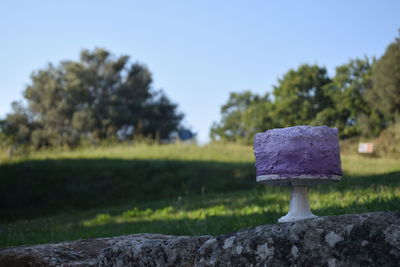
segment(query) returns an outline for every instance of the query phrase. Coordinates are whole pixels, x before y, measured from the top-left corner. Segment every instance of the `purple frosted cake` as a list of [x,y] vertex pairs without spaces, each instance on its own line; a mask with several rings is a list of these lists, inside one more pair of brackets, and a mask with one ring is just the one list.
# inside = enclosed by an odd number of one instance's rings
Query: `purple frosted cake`
[[274,129],[261,133],[256,134],[254,140],[254,151],[256,162],[257,181],[273,185],[288,185],[292,183],[305,184],[313,184],[326,182],[334,180],[340,180],[342,174],[340,158],[340,150],[338,140],[338,130],[335,128],[330,128],[326,126],[297,126],[286,128]]

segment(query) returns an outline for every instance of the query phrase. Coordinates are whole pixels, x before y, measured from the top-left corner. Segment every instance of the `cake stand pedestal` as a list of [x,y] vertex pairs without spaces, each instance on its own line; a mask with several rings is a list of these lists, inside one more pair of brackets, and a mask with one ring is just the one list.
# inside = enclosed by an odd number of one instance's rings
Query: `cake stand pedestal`
[[310,209],[310,205],[308,195],[308,187],[313,185],[322,184],[328,183],[336,181],[340,181],[341,176],[337,175],[311,175],[307,174],[297,175],[289,177],[282,177],[277,174],[272,174],[268,175],[261,175],[256,177],[257,181],[263,184],[274,186],[291,186],[291,195],[288,214],[278,219],[278,222],[290,222],[319,217],[312,213]]
[[291,222],[301,220],[319,217],[312,213],[310,209],[310,205],[308,195],[308,187],[301,185],[292,185],[292,188],[290,200],[289,210],[288,214],[278,219],[278,222]]

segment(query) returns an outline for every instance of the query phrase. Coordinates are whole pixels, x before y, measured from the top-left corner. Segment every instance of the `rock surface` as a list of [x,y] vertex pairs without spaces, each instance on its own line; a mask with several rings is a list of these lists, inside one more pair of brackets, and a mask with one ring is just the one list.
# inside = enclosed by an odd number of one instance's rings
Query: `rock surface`
[[199,248],[212,236],[201,236],[197,237],[179,236],[153,235],[151,237],[145,236],[141,237],[138,235],[137,237],[128,239],[120,242],[116,245],[103,250],[98,259],[99,266],[172,266],[193,266],[195,262],[195,257]]
[[354,215],[330,216],[296,222],[261,226],[210,239],[201,247],[196,259],[196,266],[312,266],[400,266],[400,212],[378,212]]
[[89,239],[53,244],[49,244],[29,246],[23,246],[1,249],[0,250],[0,266],[16,267],[23,266],[97,266],[97,257],[102,249],[112,246],[131,236],[124,236],[126,237],[103,238]]
[[134,234],[130,235],[110,238],[96,238],[55,244],[51,244],[28,246],[23,246],[0,249],[0,267],[41,266],[72,266],[76,267],[81,266],[193,266],[196,254],[201,245],[212,236],[200,236],[196,237],[164,235],[156,234]]
[[399,266],[400,258],[400,212],[376,212],[354,215],[328,216],[296,222],[259,226],[220,236],[214,238],[209,236],[192,237],[151,234],[140,234],[109,238],[99,238],[62,243],[8,248],[0,250],[0,266],[158,266],[330,266]]

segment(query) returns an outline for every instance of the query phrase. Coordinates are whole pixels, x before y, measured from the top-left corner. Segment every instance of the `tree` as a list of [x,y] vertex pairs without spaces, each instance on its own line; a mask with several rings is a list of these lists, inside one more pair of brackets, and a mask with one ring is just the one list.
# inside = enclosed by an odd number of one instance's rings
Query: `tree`
[[386,120],[385,126],[400,119],[400,38],[398,38],[388,46],[384,54],[376,63],[373,68],[373,87],[367,95],[368,104],[384,116],[385,122]]
[[[312,124],[325,125],[339,128],[340,138],[348,138],[362,134],[367,136],[376,131],[369,123],[371,122],[370,118],[374,117],[374,111],[370,108],[365,99],[365,96],[372,87],[372,67],[374,60],[370,61],[367,57],[364,59],[358,59],[350,60],[349,63],[336,67],[336,73],[331,82],[324,87],[325,93],[332,99],[333,105],[326,108],[317,114],[316,118],[312,122]],[[375,120],[373,125],[380,125]]]
[[267,130],[270,125],[268,125],[269,117],[269,108],[271,108],[271,103],[269,99],[269,95],[267,94],[261,97],[248,91],[241,93],[231,93],[228,102],[221,107],[221,113],[222,117],[220,123],[214,123],[210,131],[210,136],[212,140],[219,140],[233,142],[251,143],[256,132]]
[[[376,122],[379,117],[369,109],[364,99],[364,95],[371,87],[371,64],[367,58],[363,60],[352,60],[347,64],[338,67],[333,81],[328,77],[326,69],[315,65],[302,65],[295,70],[289,70],[273,89],[274,101],[270,102],[268,93],[263,98],[248,91],[241,94],[232,93],[228,101],[221,109],[222,118],[219,124],[214,124],[211,130],[211,138],[216,139],[251,143],[255,134],[273,128],[300,125],[326,125],[339,128],[340,136],[344,138],[355,136],[366,130],[363,126],[368,122]],[[366,122],[363,115],[373,119]],[[367,128],[371,130],[375,130],[372,126]]]
[[296,70],[291,69],[282,77],[284,78],[278,80],[278,85],[274,87],[273,92],[275,99],[275,113],[273,116],[277,119],[276,124],[280,127],[309,124],[317,115],[321,111],[333,105],[332,100],[326,93],[323,87],[332,82],[328,76],[325,68],[314,65],[303,64]]
[[278,86],[274,87],[273,93],[275,98],[273,103],[269,98],[268,93],[261,97],[248,91],[241,93],[231,93],[229,100],[221,109],[221,113],[222,117],[220,123],[214,123],[211,128],[210,135],[213,140],[220,140],[234,142],[241,142],[249,144],[253,142],[254,135],[258,132],[263,132],[269,129],[280,127],[285,127],[302,124],[309,124],[319,112],[328,106],[332,106],[332,102],[329,96],[326,95],[323,87],[331,81],[326,73],[326,69],[317,66],[303,65],[296,70],[291,70],[284,75],[283,79],[278,81]]
[[160,91],[155,93],[151,99],[146,103],[146,109],[142,110],[144,111],[143,117],[138,120],[142,123],[142,134],[145,136],[149,136],[153,138],[167,139],[171,133],[175,131],[178,132],[184,130],[189,130],[180,125],[180,121],[182,120],[183,116],[176,113],[177,105],[170,102],[168,98]]
[[[138,133],[155,138],[166,139],[171,132],[177,129],[183,116],[176,111],[177,106],[171,102],[163,93],[151,90],[152,76],[149,70],[143,65],[137,63],[131,64],[128,56],[121,56],[116,58],[104,49],[95,49],[94,51],[82,50],[79,61],[65,61],[56,66],[49,64],[46,68],[33,73],[31,77],[31,83],[23,94],[29,106],[24,111],[31,119],[24,122],[17,122],[7,118],[7,122],[12,129],[18,125],[28,125],[35,124],[35,127],[30,127],[30,141],[37,147],[51,145],[76,145],[83,139],[98,140],[113,137],[125,130],[125,137]],[[10,118],[23,113],[19,111],[9,114]]]
[[394,43],[390,44],[381,58],[377,61],[366,58],[351,60],[346,64],[337,67],[335,76],[330,79],[325,68],[314,65],[305,64],[290,70],[278,81],[278,85],[273,87],[273,101],[271,102],[267,94],[262,98],[248,91],[242,94],[232,93],[228,101],[221,109],[222,118],[220,123],[215,123],[211,129],[211,137],[218,140],[235,141],[244,141],[250,144],[254,134],[274,127],[287,127],[297,125],[327,125],[333,127],[338,127],[340,138],[350,138],[356,136],[374,137],[379,135],[383,129],[400,120],[400,39],[396,39]]
[[10,139],[11,143],[24,144],[29,144],[31,137],[32,131],[38,126],[33,121],[31,114],[24,108],[22,104],[17,102],[13,102],[12,107],[13,113],[7,114],[6,118],[2,124],[2,131],[6,139]]

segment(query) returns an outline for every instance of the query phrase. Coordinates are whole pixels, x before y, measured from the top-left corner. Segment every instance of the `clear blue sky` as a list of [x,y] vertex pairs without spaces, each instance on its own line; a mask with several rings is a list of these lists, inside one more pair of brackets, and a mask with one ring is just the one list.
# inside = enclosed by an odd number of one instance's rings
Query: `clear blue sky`
[[176,1],[172,0],[156,1],[99,1],[29,1],[0,1],[0,118],[10,111],[10,102],[23,99],[21,93],[29,82],[31,72],[42,68],[49,62],[57,63],[61,60],[70,59],[77,60],[81,49],[100,47],[105,48],[117,55],[126,54],[134,61],[145,63],[154,74],[154,88],[162,88],[186,115],[185,124],[197,132],[200,142],[207,142],[211,123],[220,119],[220,106],[227,101],[230,92],[248,90],[259,93],[270,92],[273,84],[290,68],[294,68],[303,63],[316,63],[328,68],[330,75],[334,74],[335,66],[346,63],[350,58],[382,55],[387,45],[397,37],[400,26],[400,1],[266,1],[216,1],[194,0]]

